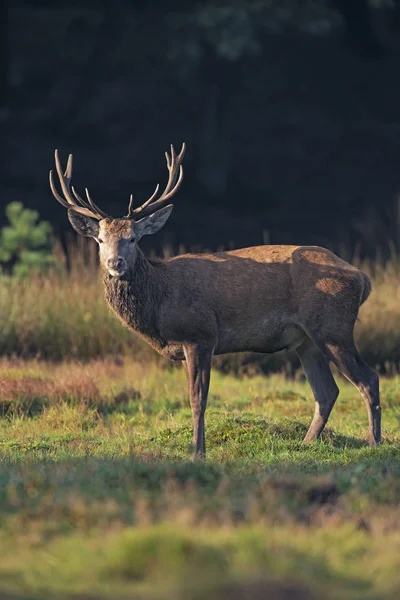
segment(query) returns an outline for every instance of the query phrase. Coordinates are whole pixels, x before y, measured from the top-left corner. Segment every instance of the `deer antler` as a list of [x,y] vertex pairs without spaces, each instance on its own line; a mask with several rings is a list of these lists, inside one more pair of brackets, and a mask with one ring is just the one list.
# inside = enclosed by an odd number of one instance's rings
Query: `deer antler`
[[149,199],[136,209],[132,209],[133,201],[133,197],[131,194],[128,210],[128,214],[126,218],[133,219],[142,218],[151,214],[165,205],[170,198],[178,191],[183,179],[183,172],[182,161],[185,153],[186,147],[185,143],[183,143],[179,155],[176,155],[173,145],[171,145],[171,155],[169,156],[168,152],[165,153],[169,175],[168,181],[165,190],[157,200],[156,198],[159,188],[159,184],[157,184],[154,192]]
[[95,219],[101,220],[109,216],[97,206],[92,200],[86,187],[86,190],[87,202],[81,198],[72,185],[72,194],[70,183],[71,183],[73,166],[73,154],[69,155],[66,169],[64,175],[61,165],[58,150],[55,150],[55,158],[56,168],[64,198],[60,196],[56,189],[53,178],[53,171],[51,170],[49,174],[49,180],[51,189],[54,196],[59,203],[66,208]]

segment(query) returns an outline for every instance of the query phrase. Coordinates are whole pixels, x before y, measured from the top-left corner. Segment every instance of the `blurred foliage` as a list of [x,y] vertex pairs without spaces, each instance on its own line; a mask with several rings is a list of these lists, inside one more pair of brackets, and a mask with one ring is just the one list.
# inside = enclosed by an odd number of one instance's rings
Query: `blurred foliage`
[[13,202],[8,204],[5,210],[9,224],[2,228],[0,232],[0,262],[4,266],[10,266],[14,275],[25,276],[33,272],[43,273],[57,266],[57,262],[52,253],[51,235],[52,231],[51,225],[45,221],[39,221],[39,213],[35,210],[25,208],[21,202]]
[[[347,60],[354,49],[373,47],[370,29],[387,47],[395,36],[385,20],[400,0],[370,2],[371,11],[365,10],[367,0],[210,0],[194,3],[132,2],[92,2],[31,0],[7,4],[8,28],[0,49],[0,60],[9,79],[0,120],[3,144],[10,153],[0,183],[5,198],[25,191],[28,204],[39,207],[58,230],[66,230],[67,222],[57,203],[48,203],[42,189],[42,173],[47,170],[48,147],[65,143],[65,148],[79,148],[83,178],[97,182],[95,192],[121,190],[130,168],[129,157],[139,156],[131,172],[139,195],[145,193],[152,177],[156,177],[152,151],[142,152],[143,144],[163,148],[166,140],[186,139],[190,153],[185,187],[191,198],[187,209],[197,226],[169,225],[176,242],[214,247],[232,241],[243,246],[258,243],[261,228],[268,228],[272,240],[330,245],[344,241],[352,247],[361,241],[349,218],[348,204],[351,197],[351,217],[358,218],[379,197],[386,207],[379,206],[380,220],[390,233],[375,241],[362,239],[363,250],[374,256],[376,246],[398,236],[392,223],[386,224],[385,215],[393,210],[392,193],[397,181],[394,158],[398,154],[396,132],[384,123],[396,123],[396,65],[370,70],[359,57]],[[313,220],[326,189],[331,189],[327,206],[333,206],[333,187],[342,190],[330,219]],[[25,175],[28,186],[18,172],[18,148],[29,137]],[[384,182],[378,192],[361,177],[368,163],[374,164],[375,180]],[[202,222],[204,200],[208,202],[222,233]],[[244,229],[235,209],[240,207],[250,220]],[[111,200],[117,213],[123,209],[117,194]],[[301,202],[293,200],[292,188],[296,186]],[[347,27],[346,46],[345,50],[342,33]],[[245,190],[249,201],[241,202]],[[332,176],[336,186],[327,183]],[[105,174],[114,173],[113,181]],[[365,188],[358,188],[362,178]]]
[[247,55],[259,54],[262,49],[262,36],[268,33],[283,33],[291,31],[305,31],[317,35],[324,35],[340,22],[338,14],[329,3],[316,0],[294,1],[288,0],[237,0],[233,2],[226,0],[212,0],[194,5],[193,10],[177,13],[171,12],[166,19],[167,24],[173,34],[170,39],[171,44],[168,57],[173,60],[179,59],[196,65],[203,56],[206,48],[212,49],[218,57],[231,61],[235,61]]

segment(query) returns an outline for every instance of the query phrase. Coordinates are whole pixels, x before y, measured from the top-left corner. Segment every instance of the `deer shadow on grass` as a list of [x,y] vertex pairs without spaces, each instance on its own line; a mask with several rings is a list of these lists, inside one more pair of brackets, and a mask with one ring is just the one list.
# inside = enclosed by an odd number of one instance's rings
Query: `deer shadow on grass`
[[[214,447],[229,443],[236,443],[246,451],[246,446],[253,443],[262,445],[273,440],[289,443],[296,446],[296,451],[307,453],[312,446],[317,447],[322,442],[338,449],[343,448],[359,449],[368,446],[368,441],[351,436],[336,433],[330,428],[325,428],[319,440],[311,443],[311,445],[302,443],[308,428],[304,423],[287,417],[281,418],[277,421],[268,421],[253,413],[244,412],[238,415],[227,417],[223,420],[218,419],[218,423],[214,424],[209,420],[207,429],[210,451]],[[180,429],[182,434],[188,429],[182,426]]]

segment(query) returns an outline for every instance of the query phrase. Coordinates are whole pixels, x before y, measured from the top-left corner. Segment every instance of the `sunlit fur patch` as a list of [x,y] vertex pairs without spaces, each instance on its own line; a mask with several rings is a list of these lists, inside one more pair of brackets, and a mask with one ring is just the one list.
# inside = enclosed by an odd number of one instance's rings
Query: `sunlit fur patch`
[[102,221],[100,225],[102,231],[108,233],[112,235],[117,235],[123,237],[130,237],[132,233],[132,221],[125,219],[115,219],[107,218]]
[[315,285],[316,289],[323,292],[325,294],[329,295],[334,296],[338,295],[342,291],[344,287],[344,283],[337,278],[331,277],[326,277],[318,280]]

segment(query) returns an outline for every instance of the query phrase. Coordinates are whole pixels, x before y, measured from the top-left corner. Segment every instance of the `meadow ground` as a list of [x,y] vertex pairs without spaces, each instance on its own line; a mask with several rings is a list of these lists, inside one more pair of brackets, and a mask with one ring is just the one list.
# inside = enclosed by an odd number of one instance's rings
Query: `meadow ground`
[[0,361],[0,590],[2,598],[157,599],[273,599],[344,598],[390,599],[400,596],[400,377],[382,381],[383,428],[384,443],[378,449],[367,448],[367,412],[356,390],[342,381],[340,396],[322,440],[307,446],[301,443],[313,411],[312,393],[304,381],[288,381],[280,376],[240,378],[213,372],[207,417],[208,461],[195,463],[190,460],[191,418],[183,371],[136,363],[129,359],[119,362],[100,360],[86,364]]

